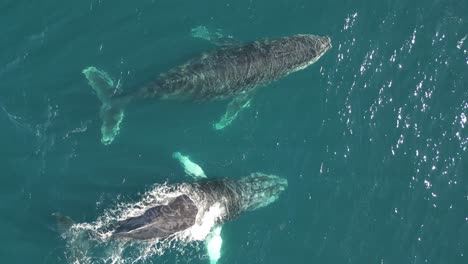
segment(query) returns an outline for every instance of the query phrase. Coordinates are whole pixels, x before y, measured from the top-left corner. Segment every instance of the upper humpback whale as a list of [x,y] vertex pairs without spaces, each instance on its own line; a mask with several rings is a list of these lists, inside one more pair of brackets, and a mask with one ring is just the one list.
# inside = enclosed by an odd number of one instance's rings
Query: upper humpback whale
[[332,47],[330,38],[312,35],[301,34],[270,40],[260,40],[238,46],[225,47],[199,55],[186,63],[169,70],[140,88],[129,92],[121,92],[109,75],[93,67],[86,68],[83,72],[102,103],[100,114],[102,121],[101,131],[102,137],[101,141],[105,144],[110,144],[118,134],[124,115],[124,107],[128,104],[144,99],[152,98],[203,101],[218,100],[232,98],[233,100],[228,106],[227,112],[215,127],[219,129],[230,123],[240,110],[248,105],[254,89],[286,76],[291,73],[301,70],[314,63]]

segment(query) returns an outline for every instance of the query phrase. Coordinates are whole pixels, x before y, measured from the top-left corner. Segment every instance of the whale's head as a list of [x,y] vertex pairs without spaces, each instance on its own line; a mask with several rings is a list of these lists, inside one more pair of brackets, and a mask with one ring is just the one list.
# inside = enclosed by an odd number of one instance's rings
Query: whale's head
[[307,41],[308,46],[310,50],[309,51],[314,57],[314,61],[318,60],[321,56],[323,56],[326,52],[332,48],[331,39],[329,36],[306,35]]
[[258,172],[252,174],[249,176],[242,178],[240,182],[244,189],[242,193],[243,206],[244,210],[254,210],[268,205],[272,203],[278,199],[283,191],[285,191],[288,185],[288,183],[286,179],[273,175]]
[[320,48],[319,48],[321,52],[325,53],[327,51],[332,48],[331,39],[328,35],[327,36],[321,37],[320,37],[318,41],[320,44]]
[[326,52],[332,48],[331,39],[329,36],[321,36],[306,34],[300,34],[289,37],[286,41],[288,50],[293,50],[293,55],[289,58],[296,63],[296,68],[293,69],[293,71],[301,70],[305,68],[319,60]]

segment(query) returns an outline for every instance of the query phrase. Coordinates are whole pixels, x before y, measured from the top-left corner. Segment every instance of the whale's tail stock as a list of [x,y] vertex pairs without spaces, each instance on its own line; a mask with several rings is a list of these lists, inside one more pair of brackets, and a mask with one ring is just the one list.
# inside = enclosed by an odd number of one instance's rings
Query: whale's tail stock
[[54,213],[52,213],[52,217],[55,218],[57,231],[61,234],[65,233],[76,223],[69,217],[57,212]]
[[83,70],[83,72],[87,79],[89,84],[96,93],[101,102],[100,113],[100,117],[102,121],[101,130],[102,135],[101,142],[105,145],[111,144],[120,131],[120,126],[124,117],[124,107],[126,104],[124,101],[115,99],[120,93],[119,83],[115,84],[111,77],[105,72],[94,67],[89,67]]

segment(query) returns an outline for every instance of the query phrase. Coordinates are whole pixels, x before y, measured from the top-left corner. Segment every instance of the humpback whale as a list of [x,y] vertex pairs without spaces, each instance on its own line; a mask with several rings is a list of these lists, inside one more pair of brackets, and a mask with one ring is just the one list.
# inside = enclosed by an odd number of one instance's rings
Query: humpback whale
[[[68,257],[76,262],[82,262],[96,257],[114,259],[127,258],[132,263],[135,259],[131,256],[122,256],[122,252],[129,250],[128,245],[143,246],[139,250],[138,257],[152,255],[148,252],[161,252],[168,246],[172,247],[172,241],[179,241],[184,244],[194,241],[204,241],[210,261],[214,264],[221,256],[222,237],[221,232],[223,223],[232,220],[245,212],[252,211],[266,206],[277,200],[288,185],[287,180],[278,176],[257,172],[244,177],[232,178],[201,178],[198,173],[202,168],[180,152],[174,152],[174,156],[180,156],[184,158],[177,158],[189,177],[197,181],[172,184],[156,185],[142,195],[138,201],[121,203],[107,210],[92,223],[75,223],[71,218],[58,213],[52,214],[57,222],[57,229],[67,241],[69,250]],[[142,241],[138,243],[126,243],[130,241]],[[106,246],[111,247],[103,251]]]
[[[164,239],[190,228],[195,228],[205,225],[206,216],[210,213],[213,218],[210,228],[236,218],[245,212],[252,211],[266,206],[277,200],[282,192],[287,188],[288,184],[286,179],[273,175],[257,172],[239,179],[221,178],[198,181],[190,183],[183,183],[172,186],[173,192],[169,194],[165,203],[148,206],[142,213],[111,224],[103,228],[103,233],[111,232],[111,238],[115,239],[124,238],[140,240],[157,239]],[[70,218],[54,212],[60,232],[66,232],[76,223]]]
[[222,118],[215,126],[216,129],[221,129],[230,123],[242,108],[247,107],[252,97],[252,92],[258,87],[266,85],[291,73],[304,69],[315,62],[332,47],[330,38],[312,35],[301,34],[270,40],[260,40],[242,45],[225,47],[209,52],[204,53],[190,60],[186,63],[175,67],[167,72],[160,74],[156,79],[149,81],[138,89],[123,93],[108,74],[94,67],[89,67],[82,71],[102,103],[100,111],[100,116],[102,120],[101,132],[102,136],[101,141],[106,145],[111,143],[119,133],[121,123],[124,117],[124,109],[126,105],[146,99],[208,101],[228,99],[232,99],[228,106],[226,114]]
[[219,214],[215,220],[215,224],[220,224],[238,217],[241,213],[254,210],[265,206],[273,202],[279,197],[280,193],[286,189],[287,185],[287,181],[277,176],[260,173],[256,173],[238,180],[226,179],[214,179],[185,184],[180,185],[181,194],[170,201],[166,204],[153,206],[140,215],[126,219],[118,223],[112,234],[113,238],[127,238],[140,240],[157,239],[164,239],[179,232],[183,231],[197,224],[203,224],[204,215],[214,206],[218,209]]

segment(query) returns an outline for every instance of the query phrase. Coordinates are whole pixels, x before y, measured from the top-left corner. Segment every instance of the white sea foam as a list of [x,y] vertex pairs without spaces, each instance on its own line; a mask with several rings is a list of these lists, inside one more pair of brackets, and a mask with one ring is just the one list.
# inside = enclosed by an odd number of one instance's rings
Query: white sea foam
[[208,210],[204,211],[198,213],[195,225],[185,231],[189,232],[191,240],[205,240],[210,233],[213,228],[220,219],[220,218],[226,214],[225,208],[219,203],[215,203],[215,204],[209,207]]
[[[174,250],[182,254],[187,253],[184,249],[187,245],[191,244],[197,248],[198,242],[205,240],[217,223],[217,221],[223,217],[226,211],[221,204],[208,205],[195,194],[191,193],[193,189],[183,184],[175,187],[164,184],[162,185],[156,185],[150,190],[143,194],[141,198],[138,202],[122,202],[107,210],[93,222],[89,223],[80,223],[74,224],[68,232],[63,235],[67,244],[67,248],[66,257],[70,263],[96,263],[97,258],[103,263],[133,263],[136,261],[143,261],[155,255],[161,255],[166,252]],[[110,227],[125,219],[143,214],[146,210],[157,205],[165,204],[182,194],[186,194],[190,196],[196,204],[199,209],[195,222],[196,224],[190,228],[175,234],[164,240],[132,241],[111,239],[113,230]]]

